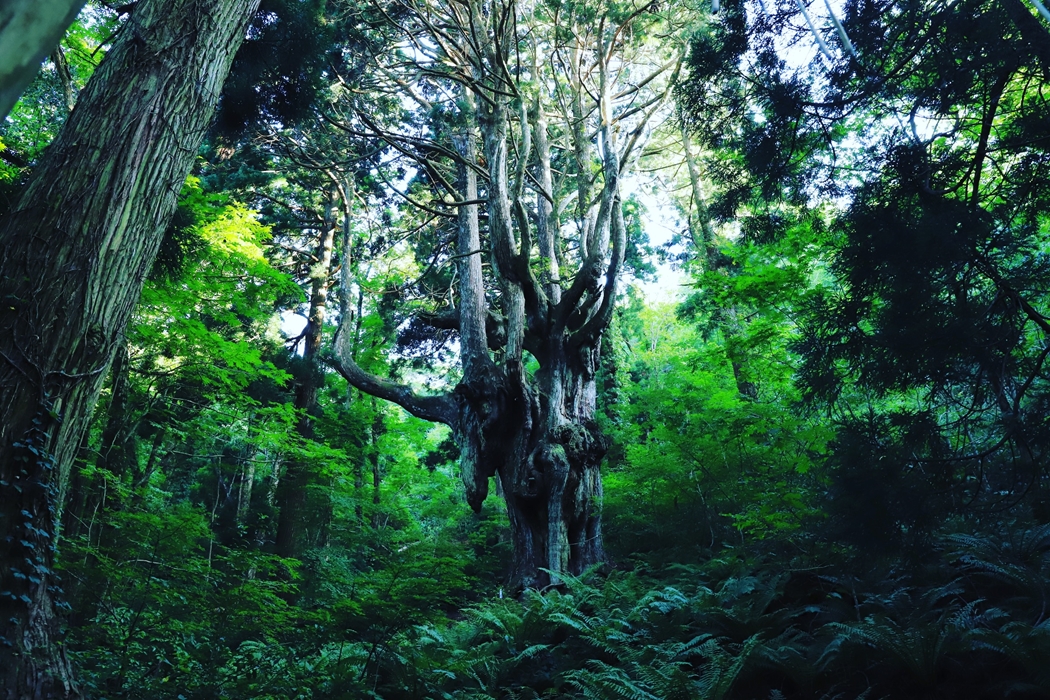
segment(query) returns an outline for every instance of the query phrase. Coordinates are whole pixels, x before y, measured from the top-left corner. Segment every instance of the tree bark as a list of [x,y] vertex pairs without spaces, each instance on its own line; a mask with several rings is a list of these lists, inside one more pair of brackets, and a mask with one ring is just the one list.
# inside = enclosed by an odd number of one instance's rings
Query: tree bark
[[55,49],[66,30],[73,21],[84,4],[84,0],[9,0],[0,5],[0,119],[4,119],[37,73],[44,58]]
[[[693,244],[700,256],[704,271],[721,271],[724,275],[729,273],[720,263],[714,242],[714,234],[709,212],[704,202],[700,184],[699,167],[693,154],[687,125],[682,124],[680,130],[692,195],[692,205],[688,217],[690,234]],[[747,355],[743,339],[744,334],[739,312],[734,304],[717,312],[717,321],[723,337],[727,358],[730,364],[738,392],[742,397],[753,400],[758,397],[758,387],[751,379],[747,367]]]
[[130,384],[130,361],[126,343],[121,343],[116,350],[110,373],[111,381],[111,397],[107,412],[106,424],[102,433],[98,456],[95,463],[95,467],[107,470],[119,478],[138,469],[135,426],[129,422]]
[[[557,582],[556,575],[563,572],[575,575],[604,560],[600,520],[601,489],[600,464],[608,446],[594,419],[595,412],[597,349],[588,349],[574,357],[564,342],[553,338],[532,388],[512,372],[503,373],[501,385],[482,393],[476,386],[460,385],[456,392],[463,397],[462,416],[483,415],[483,419],[468,422],[472,429],[456,431],[458,440],[478,459],[474,482],[466,482],[468,500],[475,511],[480,511],[483,491],[477,476],[495,474],[508,509],[514,552],[511,582],[516,587],[538,588]],[[471,397],[487,395],[498,400],[479,403]]]
[[52,572],[57,498],[105,377],[206,130],[231,63],[259,0],[141,0],[104,61],[79,98],[77,107],[35,171],[20,200],[0,226],[0,480],[0,523],[6,539],[0,544],[0,698],[78,697],[72,672],[56,629],[57,580]]
[[237,490],[237,497],[235,519],[235,525],[239,532],[243,531],[246,527],[250,510],[252,493],[255,479],[256,463],[261,453],[256,452],[251,454],[238,471],[236,486]]
[[59,81],[63,89],[67,112],[72,112],[75,105],[75,96],[73,88],[73,81],[68,62],[60,44],[51,55],[51,60],[54,62]]

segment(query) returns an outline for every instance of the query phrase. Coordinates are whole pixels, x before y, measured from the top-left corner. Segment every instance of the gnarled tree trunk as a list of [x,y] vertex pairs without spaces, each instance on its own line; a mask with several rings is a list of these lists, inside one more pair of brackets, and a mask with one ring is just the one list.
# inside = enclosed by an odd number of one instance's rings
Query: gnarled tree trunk
[[489,478],[495,476],[507,506],[514,550],[511,580],[515,586],[541,587],[552,583],[550,574],[564,572],[575,575],[604,560],[600,520],[602,489],[599,469],[608,444],[594,421],[596,350],[588,350],[585,357],[572,360],[563,348],[555,348],[550,361],[539,371],[536,386],[529,386],[515,370],[496,370],[488,377],[462,382],[454,392],[460,406],[454,432],[461,447],[461,468],[469,504],[478,512],[487,493]]
[[[434,140],[370,126],[400,154],[418,162],[441,197],[434,200],[456,212],[426,211],[456,219],[454,308],[418,317],[432,327],[458,330],[462,375],[452,393],[427,396],[364,371],[354,363],[350,329],[339,332],[334,365],[358,389],[395,402],[416,416],[450,425],[460,449],[461,474],[470,506],[479,510],[494,477],[507,504],[514,543],[513,585],[538,588],[558,581],[559,573],[577,574],[603,559],[600,520],[601,486],[599,467],[607,445],[595,422],[597,369],[602,335],[611,319],[627,246],[621,195],[622,176],[644,140],[648,122],[667,100],[681,58],[655,62],[649,75],[632,74],[623,55],[627,44],[645,33],[637,26],[648,5],[626,16],[601,10],[587,18],[507,0],[444,3],[414,0],[405,3],[406,17],[397,27],[416,34],[417,45],[436,47],[425,71],[427,80],[446,79],[453,98],[443,105],[450,117],[433,128]],[[439,112],[423,96],[430,88],[411,91],[429,119]],[[380,66],[379,75],[405,70],[403,57],[392,56],[388,67]],[[421,69],[391,79],[399,90],[425,72]],[[366,106],[356,108],[363,124],[376,125]],[[439,156],[455,175],[447,178],[435,164]],[[526,369],[533,360],[539,365],[533,375]],[[549,127],[548,112],[561,122]]]
[[203,138],[234,55],[259,0],[140,0],[109,54],[79,98],[76,108],[38,167],[15,209],[0,224],[0,477],[0,524],[5,538],[0,545],[0,697],[10,699],[78,696],[56,625],[57,580],[52,571],[59,495],[103,382],[175,206],[176,199]]

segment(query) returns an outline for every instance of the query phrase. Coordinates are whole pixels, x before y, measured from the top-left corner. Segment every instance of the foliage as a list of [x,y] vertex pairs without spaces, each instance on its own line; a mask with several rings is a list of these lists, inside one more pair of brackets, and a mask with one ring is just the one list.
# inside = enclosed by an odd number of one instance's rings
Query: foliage
[[634,574],[615,574],[603,582],[591,576],[564,580],[558,590],[528,593],[519,600],[495,599],[467,610],[463,620],[441,626],[425,625],[406,631],[378,660],[374,687],[379,697],[500,697],[693,698],[858,696],[875,692],[891,697],[928,697],[930,693],[966,693],[975,681],[993,693],[1010,688],[1038,693],[1046,691],[1043,669],[1026,665],[1046,639],[1042,626],[1012,620],[981,593],[956,579],[947,557],[931,567],[922,593],[891,577],[866,589],[861,581],[798,571],[773,575],[768,563],[746,562],[729,555],[704,565],[679,565],[674,585],[660,585]]
[[[671,54],[642,50],[646,32],[692,36],[676,90],[677,108],[635,163],[680,212],[690,293],[673,303],[656,303],[642,285],[663,273],[648,239],[657,210],[649,196],[623,191],[624,265],[632,278],[599,345],[598,422],[611,441],[604,461],[603,530],[610,561],[577,577],[554,571],[545,590],[511,591],[509,514],[490,500],[476,516],[466,504],[453,435],[357,391],[305,352],[291,318],[308,316],[315,290],[333,291],[316,336],[326,349],[340,326],[359,367],[425,393],[451,389],[459,338],[444,323],[460,302],[450,187],[460,173],[451,149],[463,99],[432,42],[411,47],[392,38],[404,7],[265,1],[251,28],[196,175],[188,180],[66,489],[59,557],[70,608],[67,644],[88,696],[102,698],[889,698],[1050,696],[1050,485],[1047,480],[1047,239],[1045,41],[1008,0],[943,3],[855,0],[838,9],[850,50],[831,18],[810,28],[794,8],[731,0],[707,18],[684,6],[543,2],[529,10],[531,52],[555,72],[576,31],[609,32],[605,20],[633,28],[615,47],[632,82],[655,65],[671,76]],[[543,84],[518,65],[507,118],[512,142],[541,105],[550,112],[553,220],[565,230],[550,258],[530,250],[521,269],[547,284],[556,260],[567,293],[588,207],[576,204],[580,182],[602,184],[596,163],[578,161],[571,145],[593,146],[596,132],[573,133],[566,85]],[[66,115],[59,67],[51,61],[2,129],[1,197],[9,198]],[[91,4],[63,42],[75,94],[121,21],[113,11]],[[275,493],[302,466],[304,543],[292,559],[274,556],[280,505]],[[494,359],[505,341],[504,289],[492,283],[485,297]],[[527,225],[543,208],[531,182],[540,166],[527,160],[517,177]],[[644,84],[615,93],[624,119],[651,107]],[[419,4],[413,38],[442,36]],[[323,270],[318,242],[335,229],[331,265]],[[316,378],[316,401],[305,407],[296,394]],[[528,351],[525,374],[534,380],[541,363]],[[587,295],[605,292],[598,269]],[[585,327],[593,304],[568,322]],[[482,281],[499,281],[487,257]],[[804,54],[815,33],[825,44]]]

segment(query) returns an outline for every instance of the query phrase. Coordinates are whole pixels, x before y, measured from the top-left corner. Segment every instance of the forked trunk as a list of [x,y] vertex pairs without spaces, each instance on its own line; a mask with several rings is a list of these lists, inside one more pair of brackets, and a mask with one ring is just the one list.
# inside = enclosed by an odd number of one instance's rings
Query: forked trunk
[[[428,394],[365,371],[355,363],[352,333],[344,322],[337,339],[333,364],[357,389],[398,404],[415,416],[451,426],[459,447],[462,476],[471,508],[479,511],[494,477],[507,505],[514,542],[514,586],[537,588],[558,583],[560,574],[574,575],[603,560],[600,514],[602,491],[599,469],[607,445],[596,424],[596,372],[602,335],[612,318],[628,244],[621,192],[622,177],[641,149],[649,124],[669,97],[683,58],[666,63],[646,79],[625,71],[620,51],[643,9],[620,22],[609,12],[589,24],[570,23],[546,37],[540,24],[519,33],[518,18],[529,23],[532,11],[517,3],[455,2],[413,4],[408,13],[432,34],[443,67],[457,87],[454,114],[443,112],[434,148],[421,155],[420,138],[406,135],[399,144],[389,131],[376,135],[426,167],[441,206],[454,207],[455,213],[426,209],[456,219],[454,306],[417,317],[431,327],[458,331],[462,377],[453,393]],[[663,87],[637,108],[638,91],[667,71]],[[431,158],[446,159],[458,171],[455,185],[433,168]],[[533,85],[524,90],[522,60],[531,49]],[[534,359],[540,367],[533,377],[523,367]],[[562,123],[552,127],[547,116],[561,113]],[[560,49],[562,30],[575,41]],[[416,98],[427,111],[436,113],[423,98]],[[624,144],[617,143],[620,130],[628,136]],[[548,61],[550,49],[559,57]],[[557,63],[556,75],[546,72]]]
[[537,375],[538,387],[529,387],[513,366],[505,373],[494,369],[488,381],[460,385],[456,392],[460,400],[460,420],[456,432],[461,449],[461,467],[469,504],[478,512],[487,493],[489,477],[495,476],[507,506],[514,548],[511,584],[517,588],[541,588],[557,581],[557,573],[576,575],[604,560],[600,520],[602,490],[599,467],[608,445],[594,421],[596,351],[587,351],[583,362],[571,362],[563,347]]

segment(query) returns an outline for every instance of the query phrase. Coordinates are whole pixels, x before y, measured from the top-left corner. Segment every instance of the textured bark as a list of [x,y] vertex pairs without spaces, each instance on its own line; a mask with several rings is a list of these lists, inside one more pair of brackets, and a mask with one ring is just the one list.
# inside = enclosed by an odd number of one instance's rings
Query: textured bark
[[560,342],[553,340],[537,378],[537,386],[531,388],[520,375],[502,371],[486,382],[461,383],[456,392],[460,400],[460,421],[455,427],[461,450],[461,467],[469,504],[478,512],[486,495],[488,478],[495,475],[508,508],[514,548],[512,584],[522,587],[542,587],[552,582],[548,572],[577,574],[604,559],[600,522],[601,486],[600,465],[608,444],[594,421],[596,350],[589,350],[574,362]]
[[[548,136],[548,122],[542,102],[537,98],[534,107],[534,138],[537,155],[538,166],[537,170],[539,187],[536,198],[537,241],[541,260],[541,280],[550,303],[557,304],[561,299],[561,282],[557,246],[557,232],[560,225],[553,207],[554,196],[550,146]],[[538,67],[534,67],[534,71],[538,73]]]
[[[486,325],[487,317],[487,306],[482,268],[482,249],[478,216],[478,204],[470,204],[459,208],[457,219],[457,270],[460,278],[459,291],[459,312],[458,325],[463,345],[461,356],[464,374],[468,377],[481,376],[490,371],[492,362],[489,356]],[[455,145],[463,160],[458,167],[458,186],[465,201],[478,201],[477,174],[475,168],[476,138],[475,129],[471,127],[455,138]]]
[[42,61],[55,48],[83,5],[85,0],[5,0],[0,6],[0,120],[6,116],[39,70]]
[[217,102],[218,94],[258,0],[140,0],[108,55],[78,100],[78,105],[34,173],[18,204],[0,225],[0,469],[0,524],[6,537],[0,548],[0,698],[76,697],[73,675],[57,634],[55,606],[57,583],[52,571],[57,498],[107,372]]

